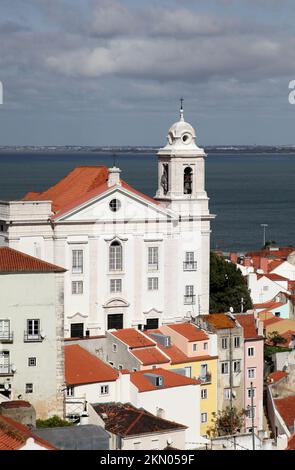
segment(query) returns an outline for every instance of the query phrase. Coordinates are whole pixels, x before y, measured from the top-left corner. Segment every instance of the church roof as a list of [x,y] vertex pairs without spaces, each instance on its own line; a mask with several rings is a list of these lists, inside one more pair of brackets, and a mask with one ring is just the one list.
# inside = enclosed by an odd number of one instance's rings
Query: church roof
[[[52,201],[52,209],[54,213],[53,218],[61,215],[97,196],[106,192],[109,188],[107,183],[109,174],[108,168],[104,166],[79,166],[74,169],[58,182],[43,192],[29,192],[24,196],[23,200],[29,201],[35,200]],[[140,192],[122,180],[120,182],[123,188],[153,203],[158,205],[159,202]]]

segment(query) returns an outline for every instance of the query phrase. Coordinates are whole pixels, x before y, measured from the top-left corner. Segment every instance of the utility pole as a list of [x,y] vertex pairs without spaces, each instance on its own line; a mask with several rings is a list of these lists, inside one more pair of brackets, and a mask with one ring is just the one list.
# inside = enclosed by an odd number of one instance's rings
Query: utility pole
[[266,227],[268,227],[268,224],[260,224],[263,229],[263,247],[265,247],[266,239]]
[[251,409],[252,427],[252,432],[251,430],[252,438],[252,450],[255,450],[255,440],[254,423],[254,396],[253,394],[254,390],[253,386],[253,382],[250,383],[251,397]]

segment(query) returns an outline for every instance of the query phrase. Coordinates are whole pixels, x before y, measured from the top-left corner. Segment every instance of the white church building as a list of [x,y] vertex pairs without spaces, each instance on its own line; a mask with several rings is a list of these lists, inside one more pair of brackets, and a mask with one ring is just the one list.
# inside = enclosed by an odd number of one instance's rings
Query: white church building
[[209,272],[210,222],[213,218],[208,209],[208,198],[205,189],[205,152],[196,145],[194,128],[184,120],[182,108],[179,121],[170,127],[166,145],[158,151],[158,189],[154,199],[144,195],[122,180],[120,168],[99,166],[81,166],[74,169],[59,182],[44,192],[26,194],[23,200],[0,202],[0,243],[66,268],[64,293],[65,337],[93,336],[103,334],[107,329],[133,327],[141,329],[156,328],[166,323],[176,322],[209,312]]

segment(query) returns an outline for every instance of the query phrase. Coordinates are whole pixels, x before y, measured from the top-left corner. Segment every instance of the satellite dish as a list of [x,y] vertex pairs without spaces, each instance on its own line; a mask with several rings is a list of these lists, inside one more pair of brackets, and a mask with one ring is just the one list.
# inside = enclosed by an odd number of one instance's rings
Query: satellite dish
[[41,330],[40,335],[42,339],[45,339],[46,336],[43,330],[42,332]]
[[230,313],[233,313],[234,311],[233,307],[230,307],[229,311],[230,309]]
[[6,382],[5,384],[4,382],[4,388],[7,392],[10,388],[10,384]]

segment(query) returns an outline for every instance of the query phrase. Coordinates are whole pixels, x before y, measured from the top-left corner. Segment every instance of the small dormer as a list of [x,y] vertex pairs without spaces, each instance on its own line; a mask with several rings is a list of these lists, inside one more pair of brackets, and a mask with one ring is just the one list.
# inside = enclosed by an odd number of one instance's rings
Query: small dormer
[[164,377],[158,374],[145,373],[144,375],[155,387],[159,387],[159,388],[164,386]]
[[156,342],[160,344],[165,348],[171,347],[171,338],[169,335],[165,335],[160,333],[150,333],[150,335]]

